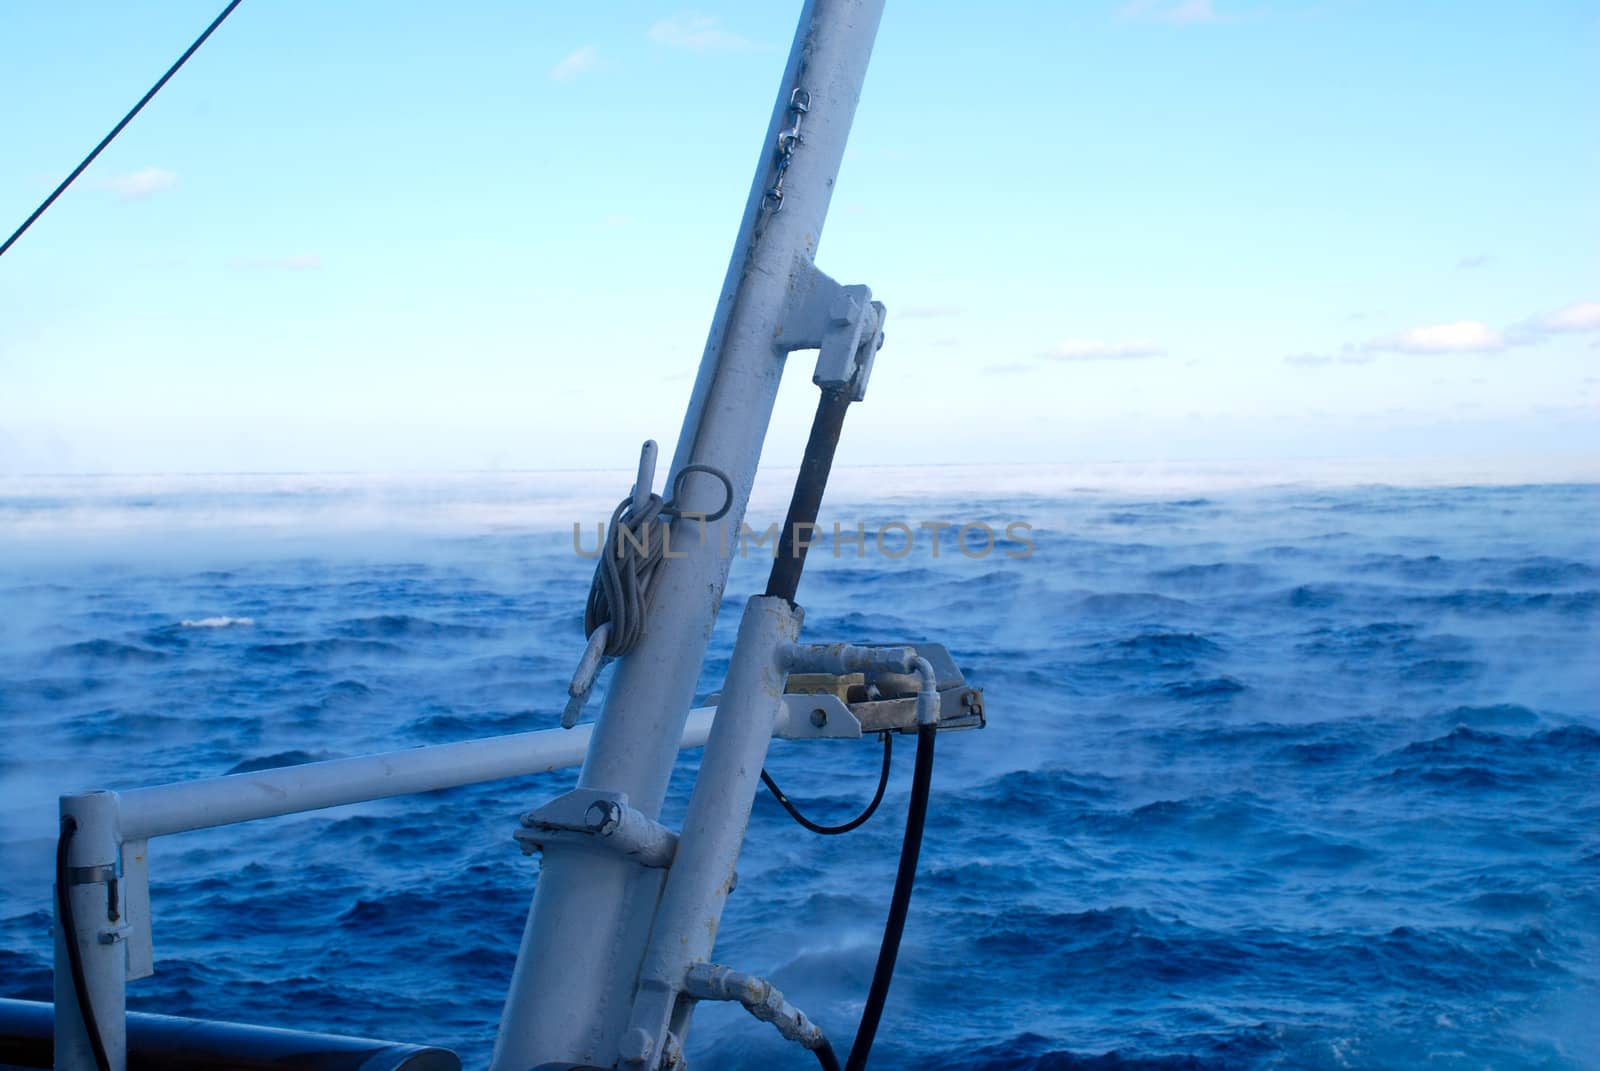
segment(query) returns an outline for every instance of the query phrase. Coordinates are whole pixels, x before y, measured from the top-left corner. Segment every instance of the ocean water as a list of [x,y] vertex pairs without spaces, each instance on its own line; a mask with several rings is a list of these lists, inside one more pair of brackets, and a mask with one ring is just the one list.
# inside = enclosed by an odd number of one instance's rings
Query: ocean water
[[[944,641],[987,695],[988,729],[941,736],[921,878],[873,1067],[945,1069],[1600,1068],[1600,486],[1266,486],[1254,479],[1028,477],[842,480],[824,520],[1031,523],[1032,555],[968,557],[921,539],[905,558],[815,551],[802,590],[809,639]],[[9,480],[0,491],[0,995],[48,1000],[54,796],[68,790],[149,783],[552,726],[577,655],[590,564],[573,555],[570,522],[603,517],[625,474],[572,474],[376,482],[354,477]],[[571,785],[569,774],[537,777],[172,837],[151,846],[157,975],[129,987],[133,1008],[448,1044],[478,1067],[486,1062],[537,868],[510,840],[518,814]],[[765,794],[759,797],[716,958],[768,976],[847,1048],[870,975],[898,850],[913,748],[906,740],[880,816],[845,838],[804,835]],[[869,742],[776,743],[769,768],[814,816],[841,821],[871,794],[880,752]],[[702,1007],[689,1041],[696,1067],[811,1068],[810,1058],[734,1008]],[[743,596],[762,584],[763,561],[738,561],[700,689],[717,689]],[[681,814],[695,766],[692,751],[680,763],[666,814]],[[771,490],[751,510],[757,527],[783,514]]]

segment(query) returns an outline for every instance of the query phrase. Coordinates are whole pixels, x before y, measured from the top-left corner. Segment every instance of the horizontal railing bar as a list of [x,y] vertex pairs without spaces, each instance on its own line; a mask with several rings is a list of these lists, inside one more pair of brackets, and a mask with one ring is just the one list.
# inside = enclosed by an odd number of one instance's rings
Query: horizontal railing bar
[[[590,723],[569,730],[552,729],[451,743],[140,788],[119,793],[120,833],[125,842],[403,795],[427,792],[574,767],[583,763],[594,728]],[[685,749],[704,746],[715,714],[715,706],[692,709],[679,747]]]

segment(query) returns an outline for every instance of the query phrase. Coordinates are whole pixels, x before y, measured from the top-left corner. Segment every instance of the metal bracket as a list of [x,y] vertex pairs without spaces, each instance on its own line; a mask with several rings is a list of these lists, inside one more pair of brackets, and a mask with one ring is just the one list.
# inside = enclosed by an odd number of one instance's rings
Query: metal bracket
[[[910,733],[916,730],[916,697],[908,696],[848,704],[864,733],[891,731]],[[963,685],[939,689],[939,716],[937,725],[940,732],[982,728],[986,725],[982,690]]]
[[565,794],[521,817],[522,827],[512,834],[527,855],[553,844],[567,844],[614,852],[647,867],[669,868],[676,853],[678,838],[676,833],[630,806],[625,793],[579,788]]
[[[888,731],[914,732],[917,724],[918,677],[914,674],[872,668],[864,672],[803,674],[790,673],[789,692],[784,697],[789,717],[775,735],[786,739],[851,738]],[[904,652],[927,659],[933,669],[938,695],[938,727],[941,732],[984,727],[986,723],[982,690],[970,685],[946,648],[940,644],[920,643],[892,648],[838,646],[812,649],[812,654],[834,653],[842,663],[871,659],[876,653],[897,654]],[[820,708],[823,725],[809,731],[817,722]],[[846,717],[846,729],[834,729]]]
[[866,285],[841,285],[809,261],[799,261],[776,342],[779,352],[814,349],[819,351],[813,382],[824,389],[848,390],[852,401],[862,401],[875,356],[883,341],[884,305],[871,299],[871,291]]
[[787,714],[775,733],[778,738],[793,740],[826,739],[860,739],[863,734],[863,727],[848,705],[835,694],[786,693],[783,698]]

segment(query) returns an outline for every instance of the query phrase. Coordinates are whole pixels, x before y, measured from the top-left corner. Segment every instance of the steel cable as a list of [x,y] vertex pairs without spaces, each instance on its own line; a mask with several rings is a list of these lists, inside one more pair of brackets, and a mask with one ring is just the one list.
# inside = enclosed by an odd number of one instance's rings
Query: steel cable
[[118,123],[0,246],[0,255],[4,255],[31,226],[121,132],[143,108],[189,59],[243,0],[231,0],[223,10]]

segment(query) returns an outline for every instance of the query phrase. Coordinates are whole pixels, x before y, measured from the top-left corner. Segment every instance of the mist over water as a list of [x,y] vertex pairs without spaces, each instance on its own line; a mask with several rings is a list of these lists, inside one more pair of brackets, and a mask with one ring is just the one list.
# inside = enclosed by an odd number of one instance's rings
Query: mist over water
[[[809,640],[945,642],[986,694],[988,729],[941,736],[922,871],[874,1068],[1592,1068],[1600,1064],[1600,540],[1600,486],[1279,486],[1245,475],[993,472],[845,475],[829,498],[824,523],[1030,522],[1032,556],[969,558],[922,538],[904,559],[817,547],[801,590]],[[136,785],[554,726],[577,655],[591,563],[573,554],[571,522],[603,519],[630,479],[609,472],[381,483],[354,477],[7,480],[0,491],[0,996],[50,999],[50,867],[59,792]],[[571,786],[570,772],[171,837],[151,845],[157,975],[129,986],[132,1008],[445,1044],[479,1067],[486,1062],[538,866],[510,840],[520,813]],[[895,868],[913,749],[903,740],[881,814],[852,836],[803,834],[766,794],[759,796],[716,958],[771,978],[845,1049],[865,995]],[[880,749],[866,742],[776,743],[769,766],[792,798],[821,821],[843,821],[872,793]],[[814,1067],[812,1059],[742,1012],[707,1005],[697,1013],[689,1053],[699,1067]],[[768,563],[737,560],[700,689],[719,688],[739,610]],[[756,497],[751,525],[782,519],[781,477]],[[665,820],[682,815],[697,753],[680,762]]]

